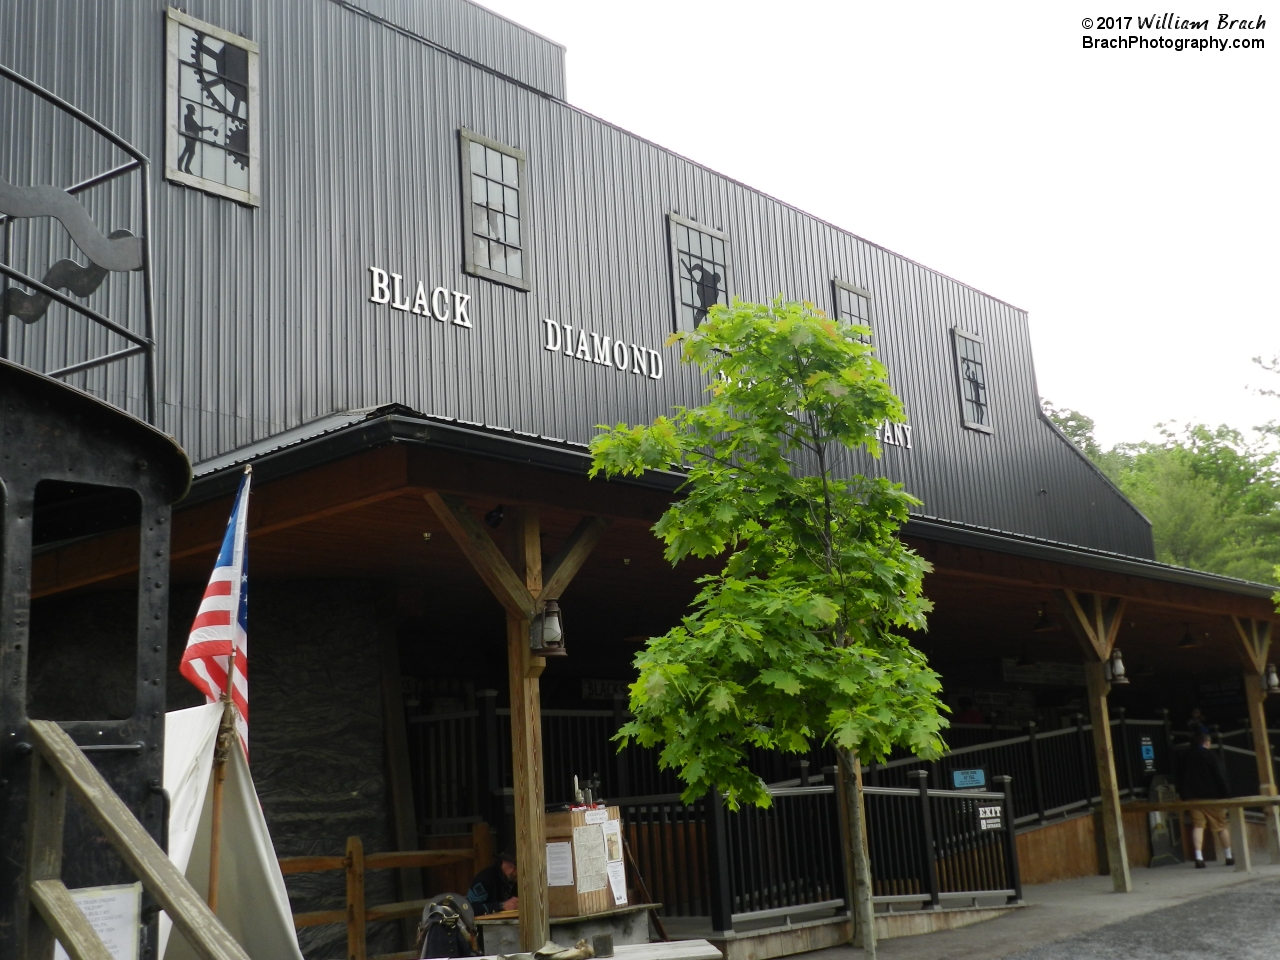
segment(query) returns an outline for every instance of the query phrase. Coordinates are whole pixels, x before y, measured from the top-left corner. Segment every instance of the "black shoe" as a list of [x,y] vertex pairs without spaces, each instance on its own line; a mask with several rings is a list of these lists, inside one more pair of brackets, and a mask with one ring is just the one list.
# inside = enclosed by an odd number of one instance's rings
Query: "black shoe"
[[1206,864],[1203,859],[1195,859],[1195,869],[1206,869]]
[[1234,858],[1225,858],[1224,865],[1229,867],[1234,866],[1235,863]]

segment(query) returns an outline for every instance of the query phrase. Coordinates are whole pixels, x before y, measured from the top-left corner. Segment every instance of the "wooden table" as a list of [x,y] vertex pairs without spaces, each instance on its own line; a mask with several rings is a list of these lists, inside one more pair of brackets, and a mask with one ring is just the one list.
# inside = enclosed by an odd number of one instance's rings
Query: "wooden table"
[[1244,828],[1243,809],[1247,807],[1280,806],[1280,796],[1255,795],[1251,796],[1204,800],[1137,801],[1124,803],[1121,809],[1126,812],[1179,812],[1185,810],[1220,810],[1224,808],[1233,808],[1241,811],[1239,815],[1230,818],[1229,826],[1235,863],[1235,871],[1240,872],[1252,872],[1251,854],[1247,832]]

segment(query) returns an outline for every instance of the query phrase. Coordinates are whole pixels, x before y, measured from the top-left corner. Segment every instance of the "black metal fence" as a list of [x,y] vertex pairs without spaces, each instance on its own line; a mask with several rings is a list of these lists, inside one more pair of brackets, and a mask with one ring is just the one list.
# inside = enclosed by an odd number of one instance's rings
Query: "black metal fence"
[[[956,787],[955,773],[980,768],[989,776],[1011,775],[1019,824],[1042,822],[1100,802],[1092,725],[1078,714],[1073,725],[1050,731],[1040,731],[1035,724],[1028,724],[1019,735],[1009,736],[1010,728],[991,731],[1004,737],[953,749],[938,760],[926,761],[910,755],[867,767],[866,782],[873,786],[907,786],[911,771],[926,771],[930,785],[937,790]],[[1110,723],[1121,796],[1143,796],[1154,773],[1173,778],[1175,767],[1167,720],[1129,719],[1120,708]]]
[[924,908],[938,907],[943,899],[971,899],[982,896],[1005,896],[1011,903],[1022,898],[1016,853],[1015,822],[1010,777],[994,778],[1003,792],[942,790],[928,788],[929,773],[919,770],[908,772],[909,787],[864,787],[874,902],[886,904],[919,902]]

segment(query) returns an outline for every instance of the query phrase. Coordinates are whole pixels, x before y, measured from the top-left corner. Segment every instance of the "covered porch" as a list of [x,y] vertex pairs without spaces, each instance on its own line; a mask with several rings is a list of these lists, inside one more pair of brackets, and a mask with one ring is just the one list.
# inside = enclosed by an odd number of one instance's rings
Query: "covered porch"
[[[625,686],[638,645],[678,621],[711,563],[666,564],[651,531],[678,482],[661,474],[640,484],[586,480],[584,451],[383,411],[318,426],[201,467],[193,494],[173,516],[170,660],[175,662],[223,530],[238,463],[253,460],[257,482],[249,526],[254,773],[280,855],[337,855],[353,833],[371,850],[427,849],[490,824],[496,847],[514,848],[521,865],[521,921],[535,941],[546,929],[543,811],[572,799],[572,777],[600,779],[599,794],[621,807],[635,868],[628,873],[633,902],[654,899],[672,934],[704,928],[734,940],[757,933],[775,956],[848,938],[845,871],[830,751],[752,759],[776,797],[769,811],[728,814],[717,802],[679,803],[679,782],[645,750],[616,751],[609,738],[625,719]],[[1118,557],[920,519],[909,524],[906,538],[935,566],[925,589],[936,605],[928,634],[913,638],[940,672],[952,704],[963,691],[989,715],[984,725],[953,729],[949,742],[961,752],[929,765],[905,756],[866,771],[872,864],[881,911],[1000,906],[1021,896],[1019,880],[1042,879],[1050,827],[1075,876],[1106,869],[1118,890],[1132,884],[1129,861],[1141,861],[1144,817],[1124,816],[1122,801],[1147,796],[1152,774],[1172,775],[1181,719],[1207,683],[1237,684],[1242,709],[1216,708],[1239,792],[1275,793],[1262,692],[1274,609],[1263,588]],[[136,533],[121,530],[45,552],[36,561],[32,587],[51,629],[135,579]],[[568,657],[541,662],[528,651],[529,601],[554,595],[563,609]],[[954,770],[983,768],[989,792],[1008,792],[1008,823],[985,833],[974,825],[976,799],[952,796]],[[413,899],[468,882],[456,872],[407,869],[382,877],[384,901]],[[332,908],[343,896],[337,878],[289,881],[296,911]],[[369,954],[397,952],[400,930],[388,923],[371,933]],[[1131,683],[1110,688],[1104,666],[1119,646]],[[317,928],[303,939],[318,956],[342,934]],[[194,692],[170,669],[170,706],[186,705]]]

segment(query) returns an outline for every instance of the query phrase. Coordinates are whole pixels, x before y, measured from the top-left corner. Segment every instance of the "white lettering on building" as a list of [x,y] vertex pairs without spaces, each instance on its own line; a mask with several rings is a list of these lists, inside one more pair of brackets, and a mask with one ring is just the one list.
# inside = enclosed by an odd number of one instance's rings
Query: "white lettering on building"
[[886,420],[876,428],[876,439],[884,445],[901,447],[908,450],[912,449],[912,441],[913,425],[905,423],[897,423]]
[[471,295],[441,286],[436,286],[428,297],[426,284],[422,281],[405,281],[404,275],[388,271],[379,267],[369,266],[371,284],[369,302],[388,306],[394,310],[424,317],[430,316],[438,321],[472,329],[473,324],[468,312]]
[[663,375],[663,360],[657,350],[565,324],[549,319],[543,319],[544,331],[543,350],[565,357],[611,368],[620,373],[638,374],[653,380],[660,380]]

